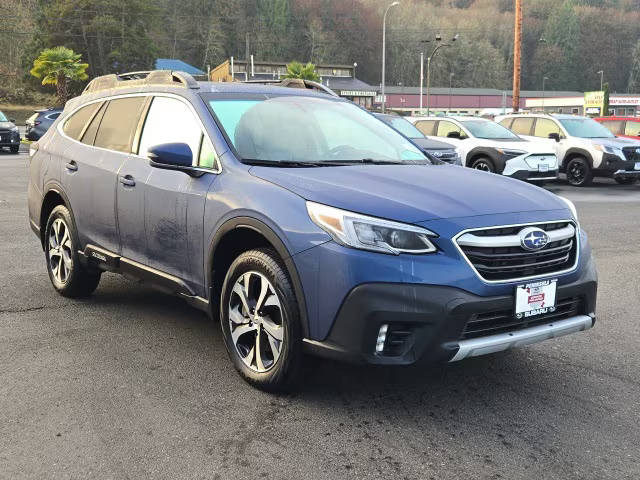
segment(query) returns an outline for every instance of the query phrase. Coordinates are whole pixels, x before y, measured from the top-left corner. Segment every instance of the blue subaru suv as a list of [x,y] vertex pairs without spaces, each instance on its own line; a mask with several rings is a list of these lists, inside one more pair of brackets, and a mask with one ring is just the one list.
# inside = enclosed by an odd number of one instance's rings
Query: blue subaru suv
[[97,288],[103,271],[115,272],[139,279],[180,297],[219,320],[230,359],[247,382],[266,390],[286,388],[299,376],[306,353],[366,364],[405,365],[420,362],[451,362],[586,330],[595,323],[597,276],[585,233],[580,228],[574,204],[537,187],[493,174],[445,165],[432,165],[415,144],[358,106],[315,89],[311,82],[290,82],[289,86],[237,83],[200,83],[182,72],[157,71],[95,78],[80,96],[71,100],[50,130],[31,148],[28,192],[31,227],[42,243],[50,280],[60,294],[70,297],[88,296]]

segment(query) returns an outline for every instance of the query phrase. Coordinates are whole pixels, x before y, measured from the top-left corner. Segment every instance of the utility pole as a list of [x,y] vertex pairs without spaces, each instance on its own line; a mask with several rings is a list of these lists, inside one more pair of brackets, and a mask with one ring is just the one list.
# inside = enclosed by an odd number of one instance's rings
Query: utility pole
[[452,80],[455,75],[454,72],[450,72],[449,77],[449,111],[451,110],[452,106]]
[[420,54],[420,81],[419,100],[419,104],[420,114],[422,114],[423,106],[423,93],[424,71],[424,54],[422,51]]
[[514,43],[514,62],[513,81],[512,104],[513,112],[519,112],[520,96],[521,61],[522,29],[522,0],[515,0],[515,20]]
[[245,60],[249,61],[250,51],[250,35],[248,31],[245,36]]
[[600,75],[600,91],[603,91],[603,76],[604,72],[605,71],[601,70],[596,73]]
[[542,108],[544,114],[545,112],[545,82],[550,78],[546,76],[543,77],[542,86]]

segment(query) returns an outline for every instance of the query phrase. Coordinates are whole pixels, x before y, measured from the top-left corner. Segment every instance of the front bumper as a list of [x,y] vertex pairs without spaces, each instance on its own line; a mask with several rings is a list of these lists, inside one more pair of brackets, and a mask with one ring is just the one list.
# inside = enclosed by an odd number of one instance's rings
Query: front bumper
[[0,133],[0,147],[7,147],[12,146],[19,145],[21,140],[19,132],[12,132],[6,133],[2,132],[4,133]]
[[605,153],[600,166],[596,169],[594,169],[594,174],[600,176],[623,177],[629,177],[640,178],[640,170],[635,170],[635,165],[640,162],[640,158],[639,161],[622,159],[618,156],[613,154]]
[[[480,314],[490,315],[498,311],[513,311],[514,295],[480,296],[455,287],[418,284],[374,283],[359,285],[352,290],[343,302],[328,337],[323,341],[304,340],[307,351],[323,356],[356,363],[394,365],[455,361],[540,341],[589,328],[595,323],[597,276],[593,262],[589,260],[575,281],[558,286],[556,297],[558,304],[567,299],[575,299],[577,306],[564,317],[558,316],[550,320],[532,318],[527,325],[519,325],[494,335],[465,337],[465,328],[470,320]],[[386,341],[392,344],[386,352],[376,353],[376,345],[381,325],[387,324],[388,328]]]
[[505,167],[502,173],[503,175],[521,180],[536,181],[557,179],[559,174],[557,158],[554,154],[528,154],[509,159],[505,163]]

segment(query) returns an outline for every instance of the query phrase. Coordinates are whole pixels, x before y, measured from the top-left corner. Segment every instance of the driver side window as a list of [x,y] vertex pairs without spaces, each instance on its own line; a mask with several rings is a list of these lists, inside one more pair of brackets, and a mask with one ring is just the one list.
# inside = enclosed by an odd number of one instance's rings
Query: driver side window
[[170,143],[184,143],[190,146],[193,156],[193,164],[197,166],[202,134],[200,125],[187,105],[175,98],[156,96],[153,100],[148,112],[140,139],[140,144],[138,152],[140,156],[146,157],[149,148],[159,144]]

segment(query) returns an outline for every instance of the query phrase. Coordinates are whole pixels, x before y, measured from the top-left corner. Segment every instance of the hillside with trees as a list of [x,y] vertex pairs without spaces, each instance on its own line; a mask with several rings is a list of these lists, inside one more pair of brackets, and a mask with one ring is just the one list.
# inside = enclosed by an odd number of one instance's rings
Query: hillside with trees
[[[257,59],[322,63],[358,63],[357,75],[374,86],[380,83],[382,13],[391,0],[184,0],[177,2],[170,0],[4,0],[0,9],[0,98],[5,87],[26,82],[35,89],[40,88],[37,81],[26,79],[34,60],[42,49],[61,45],[81,53],[90,77],[107,73],[150,69],[157,57],[179,58],[204,70],[207,65],[215,66],[231,56],[243,59],[248,51]],[[640,91],[640,0],[524,0],[523,68],[522,85],[524,89],[541,89],[542,76],[548,76],[547,88],[558,90],[591,90],[599,87],[598,71],[603,70],[613,92]],[[455,87],[485,87],[510,89],[513,51],[513,0],[404,0],[389,13],[387,27],[387,84],[417,85],[419,78],[419,54],[432,50],[434,35],[440,32],[446,40],[458,32],[461,38],[450,48],[442,50],[432,64],[432,86],[447,85],[452,71]]]

